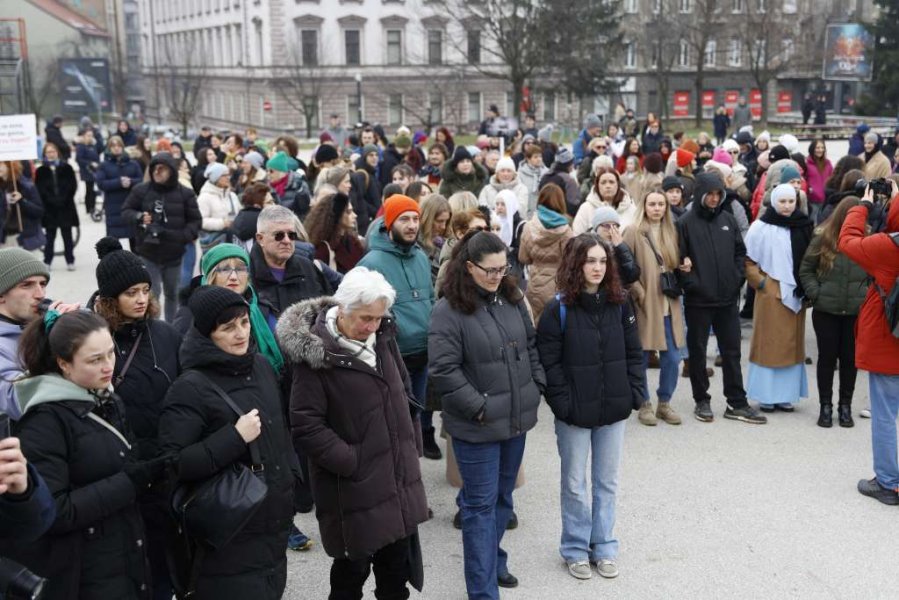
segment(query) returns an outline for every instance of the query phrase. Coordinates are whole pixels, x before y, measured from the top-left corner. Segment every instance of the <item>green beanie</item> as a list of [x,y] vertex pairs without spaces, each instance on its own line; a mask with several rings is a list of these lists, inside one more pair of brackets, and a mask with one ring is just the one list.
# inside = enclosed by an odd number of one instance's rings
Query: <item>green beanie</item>
[[223,243],[215,246],[208,250],[203,256],[201,260],[202,284],[206,285],[210,277],[211,271],[216,265],[224,260],[231,258],[237,258],[241,260],[249,267],[250,261],[248,253],[241,247],[237,245],[229,243]]
[[266,166],[268,169],[283,172],[288,172],[292,171],[290,161],[292,160],[284,151],[280,151],[267,161]]
[[39,259],[36,255],[21,248],[12,247],[0,249],[0,295],[4,294],[27,278],[38,275],[45,276],[49,282],[50,274],[49,269],[45,263]]

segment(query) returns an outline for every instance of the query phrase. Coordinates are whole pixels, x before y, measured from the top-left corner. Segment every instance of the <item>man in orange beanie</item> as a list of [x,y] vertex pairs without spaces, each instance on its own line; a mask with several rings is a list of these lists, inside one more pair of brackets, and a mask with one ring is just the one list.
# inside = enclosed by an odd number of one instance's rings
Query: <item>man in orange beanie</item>
[[[385,200],[383,225],[371,236],[369,251],[358,264],[381,273],[396,291],[397,300],[392,309],[397,327],[397,342],[411,381],[414,397],[424,406],[427,377],[427,342],[431,313],[435,301],[429,258],[417,243],[420,224],[420,207],[412,198],[396,193]],[[425,457],[439,459],[442,455],[434,436],[431,411],[424,411],[421,420]]]

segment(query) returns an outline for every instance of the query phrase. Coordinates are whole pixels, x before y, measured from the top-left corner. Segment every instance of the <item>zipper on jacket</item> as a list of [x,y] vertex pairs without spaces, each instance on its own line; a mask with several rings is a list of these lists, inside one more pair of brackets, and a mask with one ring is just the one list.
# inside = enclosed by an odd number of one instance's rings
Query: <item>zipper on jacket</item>
[[337,505],[340,518],[341,528],[341,534],[344,550],[344,555],[347,560],[349,558],[346,530],[346,525],[342,505],[340,488],[341,476],[337,474]]
[[520,390],[518,385],[517,378],[513,372],[509,353],[506,350],[506,343],[513,345],[514,343],[516,358],[519,357],[517,345],[517,340],[512,340],[505,329],[490,309],[489,305],[484,308],[494,321],[500,334],[504,342],[501,348],[502,353],[509,377],[510,389],[511,398],[513,402],[513,417],[515,421],[513,425],[513,432],[516,436],[521,434],[521,407]]

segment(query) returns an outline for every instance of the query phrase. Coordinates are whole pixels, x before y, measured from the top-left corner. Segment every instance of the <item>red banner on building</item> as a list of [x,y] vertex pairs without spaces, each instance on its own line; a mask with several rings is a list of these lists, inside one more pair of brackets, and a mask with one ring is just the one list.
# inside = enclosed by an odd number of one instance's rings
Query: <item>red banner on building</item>
[[760,90],[756,89],[752,89],[750,92],[749,101],[752,117],[755,119],[761,118],[762,99]]
[[673,116],[678,117],[684,117],[689,116],[690,92],[688,91],[675,91],[673,98]]
[[702,94],[702,108],[714,108],[716,99],[716,92],[713,90],[705,90]]
[[792,97],[793,99],[792,91],[787,90],[778,92],[777,107],[777,113],[786,113],[792,111]]
[[730,90],[725,92],[725,105],[729,116],[733,116],[733,112],[735,107],[737,106],[740,94],[739,91]]

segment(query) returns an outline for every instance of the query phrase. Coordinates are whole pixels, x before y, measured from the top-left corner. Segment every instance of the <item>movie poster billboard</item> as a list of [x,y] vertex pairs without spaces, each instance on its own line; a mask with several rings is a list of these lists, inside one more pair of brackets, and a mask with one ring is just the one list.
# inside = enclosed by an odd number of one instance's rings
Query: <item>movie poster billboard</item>
[[100,112],[107,112],[111,110],[111,96],[110,73],[108,60],[104,58],[64,58],[59,61],[62,109],[65,115],[94,115]]
[[859,81],[871,81],[873,73],[874,36],[860,24],[850,23],[828,25],[826,29],[824,61],[823,66],[823,79],[828,80]]

